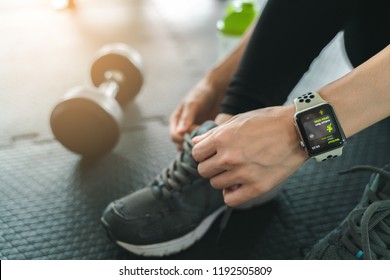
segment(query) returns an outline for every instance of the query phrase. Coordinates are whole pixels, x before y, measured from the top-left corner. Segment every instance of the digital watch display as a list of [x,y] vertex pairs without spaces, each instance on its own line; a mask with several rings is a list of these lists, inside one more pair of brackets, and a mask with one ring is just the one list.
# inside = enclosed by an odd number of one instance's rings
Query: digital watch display
[[309,156],[314,158],[318,161],[322,161],[340,156],[342,153],[342,149],[346,142],[346,138],[335,113],[332,105],[323,100],[317,92],[310,92],[312,93],[305,94],[295,99],[294,103],[296,107],[296,112],[294,116],[294,120],[302,141],[301,142],[302,145],[306,150]]
[[342,147],[345,143],[345,137],[339,129],[340,126],[331,105],[327,104],[323,104],[299,113],[295,115],[296,123],[300,131],[304,131],[301,136],[307,151],[310,156],[314,156],[330,150]]

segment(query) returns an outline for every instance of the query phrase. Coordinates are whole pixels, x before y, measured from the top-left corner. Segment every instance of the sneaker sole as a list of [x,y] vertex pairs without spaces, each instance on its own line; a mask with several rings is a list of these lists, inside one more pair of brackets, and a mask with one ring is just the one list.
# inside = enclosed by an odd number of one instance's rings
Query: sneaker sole
[[[222,206],[215,211],[207,217],[192,231],[181,237],[168,241],[159,243],[144,245],[137,245],[131,244],[116,240],[112,240],[115,242],[121,247],[137,255],[151,257],[161,257],[166,256],[177,253],[188,248],[201,238],[202,238],[207,231],[211,226],[217,217],[228,207]],[[113,239],[109,231],[109,226],[106,221],[102,218],[103,225],[107,231],[110,238]]]

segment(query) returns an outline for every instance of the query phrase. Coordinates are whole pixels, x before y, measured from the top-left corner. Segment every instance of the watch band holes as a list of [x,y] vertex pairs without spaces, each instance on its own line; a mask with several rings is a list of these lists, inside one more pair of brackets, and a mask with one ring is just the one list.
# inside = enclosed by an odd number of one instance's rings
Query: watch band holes
[[322,162],[327,161],[329,159],[333,159],[338,157],[338,155],[328,155],[327,158],[322,159]]

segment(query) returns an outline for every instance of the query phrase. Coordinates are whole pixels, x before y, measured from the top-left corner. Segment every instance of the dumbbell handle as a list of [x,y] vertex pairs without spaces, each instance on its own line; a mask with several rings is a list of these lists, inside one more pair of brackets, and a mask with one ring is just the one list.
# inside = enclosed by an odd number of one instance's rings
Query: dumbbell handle
[[106,81],[99,85],[99,89],[102,93],[108,97],[115,98],[116,98],[117,95],[120,89],[120,84],[123,80],[123,76],[121,72],[115,71],[106,71],[104,75]]
[[100,92],[101,92],[106,96],[111,98],[115,98],[119,90],[119,86],[117,82],[115,81],[109,81],[102,83],[99,87]]

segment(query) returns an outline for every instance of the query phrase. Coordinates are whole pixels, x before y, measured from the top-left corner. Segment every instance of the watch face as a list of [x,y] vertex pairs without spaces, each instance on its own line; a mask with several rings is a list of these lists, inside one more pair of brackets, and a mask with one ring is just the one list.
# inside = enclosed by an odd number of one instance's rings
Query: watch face
[[335,149],[344,145],[346,141],[344,134],[341,128],[331,105],[329,104],[322,104],[318,106],[302,112],[298,112],[295,117],[296,122],[299,129],[306,148],[310,156],[315,156],[322,153]]

